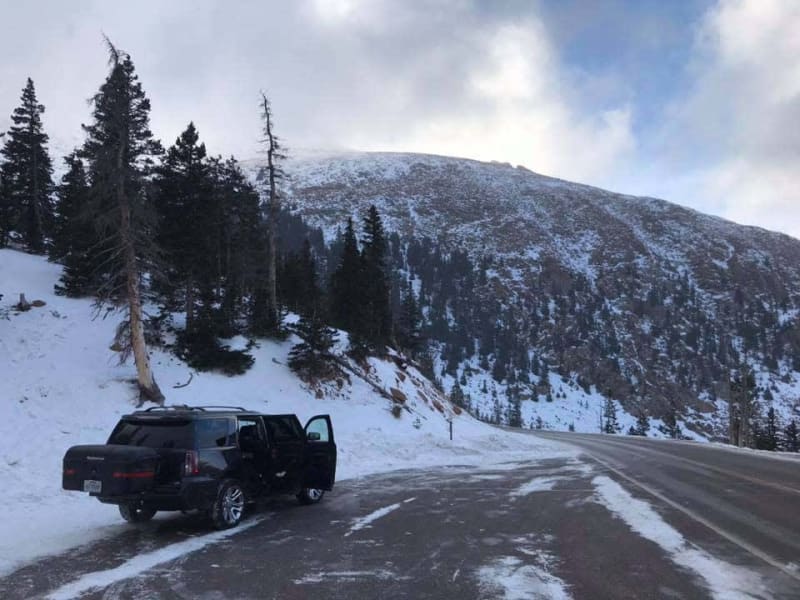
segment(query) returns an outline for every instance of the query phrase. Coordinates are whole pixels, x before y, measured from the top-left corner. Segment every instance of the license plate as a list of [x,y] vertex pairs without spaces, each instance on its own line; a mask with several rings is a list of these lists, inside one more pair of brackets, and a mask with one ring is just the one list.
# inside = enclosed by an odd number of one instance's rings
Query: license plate
[[102,482],[98,480],[84,480],[83,485],[83,491],[91,493],[100,493],[102,488]]

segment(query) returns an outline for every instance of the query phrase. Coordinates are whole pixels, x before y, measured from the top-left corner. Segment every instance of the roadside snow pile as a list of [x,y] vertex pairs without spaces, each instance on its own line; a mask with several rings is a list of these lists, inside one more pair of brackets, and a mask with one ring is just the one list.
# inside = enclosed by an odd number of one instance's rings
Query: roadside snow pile
[[[612,513],[621,519],[636,533],[660,546],[676,564],[694,573],[704,580],[713,598],[721,600],[733,598],[743,599],[768,597],[768,590],[761,576],[754,570],[725,562],[712,556],[687,541],[680,532],[664,521],[660,515],[647,503],[634,497],[615,481],[605,476],[597,476],[592,481],[598,501]],[[759,590],[762,594],[753,594],[749,590]]]
[[[134,410],[138,394],[131,382],[136,372],[131,364],[119,366],[109,346],[119,317],[93,318],[92,302],[58,297],[52,291],[62,269],[40,257],[0,249],[0,371],[0,502],[5,507],[0,516],[0,575],[35,556],[54,553],[125,528],[115,509],[83,495],[61,491],[61,460],[67,447],[78,444],[103,443],[120,416]],[[209,373],[194,373],[190,385],[177,389],[172,386],[186,384],[192,370],[173,355],[155,350],[152,355],[153,370],[169,404],[233,405],[268,413],[296,413],[302,421],[322,412],[332,416],[338,450],[338,480],[392,470],[450,464],[475,465],[568,455],[574,451],[528,435],[497,430],[456,411],[415,368],[390,361],[371,359],[368,370],[320,390],[310,390],[285,366],[293,340],[281,343],[262,341],[252,351],[256,365],[243,376],[233,377]],[[45,304],[20,314],[12,309],[22,292],[29,301],[40,300]],[[393,417],[389,395],[405,408]],[[449,440],[449,419],[453,420],[454,442]]]

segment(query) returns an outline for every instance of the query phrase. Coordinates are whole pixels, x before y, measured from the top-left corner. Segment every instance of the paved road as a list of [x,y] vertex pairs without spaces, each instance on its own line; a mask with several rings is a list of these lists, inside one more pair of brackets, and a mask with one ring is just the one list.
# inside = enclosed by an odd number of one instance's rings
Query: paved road
[[[591,436],[545,435],[577,444],[584,452],[573,457],[505,464],[485,469],[461,467],[399,472],[343,482],[317,506],[300,507],[291,499],[272,501],[251,512],[242,530],[225,539],[212,538],[206,522],[194,516],[158,516],[153,522],[121,534],[27,566],[0,581],[2,599],[76,596],[83,598],[245,599],[250,598],[302,599],[537,598],[613,599],[636,598],[800,598],[800,581],[786,564],[800,557],[797,516],[800,505],[800,464],[672,443]],[[764,553],[769,562],[752,554],[752,549]]]
[[647,497],[682,513],[686,524],[694,522],[693,537],[711,532],[725,539],[751,555],[753,561],[769,564],[796,578],[797,595],[800,599],[800,456],[784,455],[779,456],[727,448],[723,446],[619,436],[546,432],[540,436],[578,446],[604,466],[613,468],[622,483]]

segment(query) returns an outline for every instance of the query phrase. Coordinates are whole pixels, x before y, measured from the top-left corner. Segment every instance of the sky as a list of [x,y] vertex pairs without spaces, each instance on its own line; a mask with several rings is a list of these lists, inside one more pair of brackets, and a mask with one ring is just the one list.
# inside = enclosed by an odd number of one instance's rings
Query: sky
[[54,152],[66,150],[82,141],[81,124],[89,121],[89,101],[108,72],[103,33],[130,55],[152,104],[151,125],[156,135],[168,146],[192,120],[211,154],[256,157],[260,136],[258,93],[264,90],[272,100],[277,131],[289,149],[344,149],[423,152],[521,164],[536,172],[631,194],[659,197],[744,224],[755,225],[800,237],[800,4],[793,0],[321,0],[138,1],[133,3],[0,0],[0,17],[7,25],[0,34],[0,130],[6,130],[27,76],[35,82]]

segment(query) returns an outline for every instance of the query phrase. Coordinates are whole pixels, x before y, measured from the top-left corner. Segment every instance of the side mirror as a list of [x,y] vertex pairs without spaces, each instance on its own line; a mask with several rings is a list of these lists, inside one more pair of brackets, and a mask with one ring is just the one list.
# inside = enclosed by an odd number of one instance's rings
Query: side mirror
[[308,432],[307,436],[307,440],[310,441],[320,441],[321,437],[321,435],[319,432],[315,432],[311,431],[313,432]]

